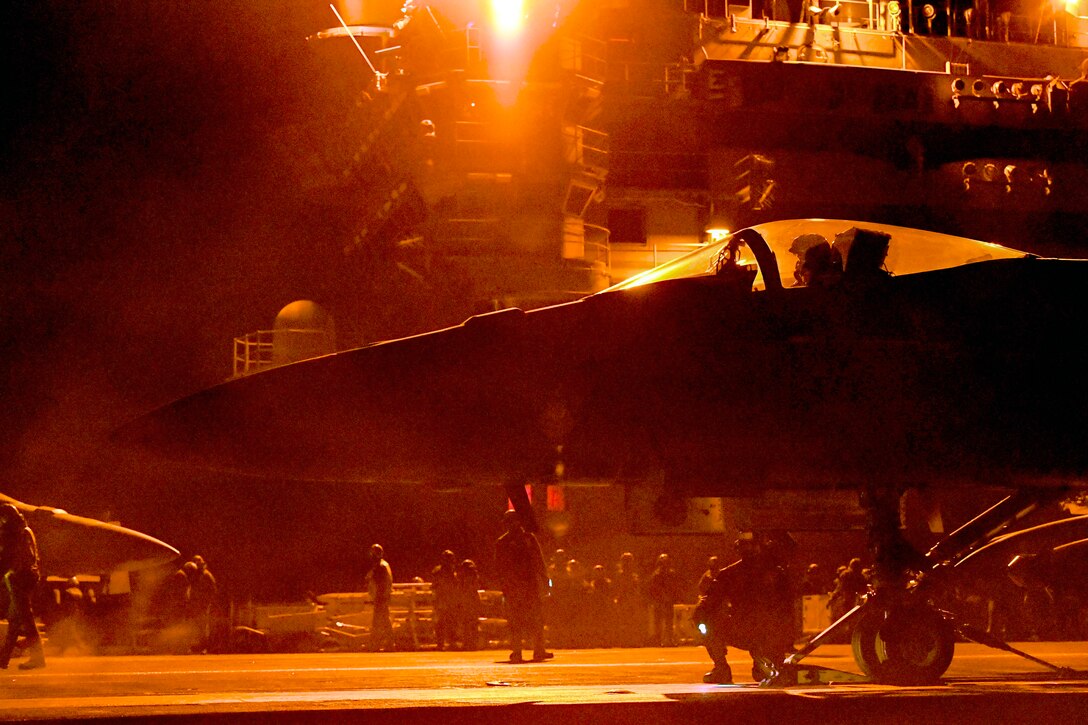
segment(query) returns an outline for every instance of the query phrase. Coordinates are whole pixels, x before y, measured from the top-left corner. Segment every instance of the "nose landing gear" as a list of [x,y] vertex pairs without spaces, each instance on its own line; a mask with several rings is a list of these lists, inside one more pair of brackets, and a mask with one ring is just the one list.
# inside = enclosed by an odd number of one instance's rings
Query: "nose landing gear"
[[863,672],[875,681],[898,685],[920,685],[936,683],[951,663],[954,651],[955,636],[953,626],[936,610],[926,605],[910,605],[895,607],[871,607],[861,613],[855,625],[852,637],[852,646],[855,659]]
[[[831,635],[853,626],[852,646],[855,659],[861,669],[872,681],[896,685],[922,685],[936,683],[951,664],[957,635],[984,645],[1012,653],[1049,668],[1063,676],[1070,676],[1073,672],[1016,649],[934,605],[933,593],[939,593],[957,561],[994,539],[1011,523],[1020,519],[1042,503],[1055,500],[1064,494],[1060,489],[1021,489],[996,504],[948,536],[927,553],[922,562],[897,566],[905,557],[888,556],[883,563],[890,575],[885,586],[877,588],[860,603],[786,659],[787,666],[795,666]],[[877,549],[899,554],[895,542],[894,518],[886,500],[876,496],[876,540],[892,544]]]

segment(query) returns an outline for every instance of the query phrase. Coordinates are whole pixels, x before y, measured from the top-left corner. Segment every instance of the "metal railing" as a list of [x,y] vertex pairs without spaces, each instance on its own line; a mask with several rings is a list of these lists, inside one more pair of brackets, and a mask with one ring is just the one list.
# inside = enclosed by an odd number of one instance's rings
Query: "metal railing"
[[567,148],[566,156],[568,161],[583,167],[588,171],[599,173],[608,169],[608,149],[609,137],[607,133],[580,125],[565,126],[563,133]]
[[687,79],[692,66],[682,63],[664,63],[628,62],[612,64],[608,85],[614,88],[619,88],[632,97],[668,97],[687,90]]
[[604,226],[583,222],[584,232],[585,258],[587,262],[603,264],[607,275],[611,273],[610,230]]
[[238,377],[271,367],[273,363],[273,339],[274,331],[268,330],[260,330],[234,339],[233,362],[233,377]]
[[[260,330],[233,339],[233,378],[257,372],[279,365],[331,351],[332,339],[326,330],[318,329],[287,328],[279,330]],[[313,350],[307,351],[307,345],[300,346],[298,338],[304,337],[308,340],[314,340],[319,335],[324,344],[313,345]],[[276,355],[275,338],[281,336],[281,356]],[[326,346],[330,348],[325,350],[319,349]]]
[[601,40],[579,35],[565,35],[560,38],[561,43],[560,52],[560,63],[563,68],[573,72],[575,76],[597,85],[602,84],[606,77],[608,65],[607,58],[607,43]]
[[468,243],[477,244],[482,244],[494,241],[498,236],[501,218],[496,216],[482,216],[478,217],[456,217],[444,219],[444,228],[440,235],[440,240],[445,243],[464,244]]

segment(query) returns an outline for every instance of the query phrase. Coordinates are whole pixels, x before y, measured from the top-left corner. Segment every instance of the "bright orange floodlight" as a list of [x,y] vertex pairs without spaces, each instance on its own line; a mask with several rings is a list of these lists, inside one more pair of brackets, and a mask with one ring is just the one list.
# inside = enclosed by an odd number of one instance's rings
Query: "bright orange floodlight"
[[526,14],[523,0],[490,0],[492,20],[495,31],[501,37],[509,38],[519,35],[524,27]]

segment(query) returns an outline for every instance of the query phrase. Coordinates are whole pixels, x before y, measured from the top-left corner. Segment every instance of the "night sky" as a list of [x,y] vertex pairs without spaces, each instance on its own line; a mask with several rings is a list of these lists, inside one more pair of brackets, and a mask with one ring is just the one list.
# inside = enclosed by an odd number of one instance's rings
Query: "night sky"
[[[111,430],[159,405],[224,380],[231,374],[232,338],[270,326],[279,308],[296,299],[350,301],[366,314],[338,323],[341,346],[425,330],[441,315],[378,259],[344,260],[343,248],[353,225],[354,200],[337,181],[346,151],[359,142],[342,132],[365,68],[331,64],[306,44],[306,35],[338,24],[326,2],[89,0],[6,3],[3,46],[8,69],[0,145],[3,192],[0,336],[6,444],[0,448],[0,490],[30,503],[54,505],[82,515],[111,518],[166,540],[187,554],[200,553],[236,588],[267,598],[290,597],[311,587],[318,591],[358,586],[363,552],[374,540],[418,539],[410,567],[421,568],[429,556],[458,541],[470,556],[472,545],[456,526],[436,533],[426,518],[409,522],[393,512],[411,510],[416,494],[255,480],[183,470],[111,445]],[[480,527],[504,502],[492,491],[464,499],[429,501],[428,505],[480,517]]]

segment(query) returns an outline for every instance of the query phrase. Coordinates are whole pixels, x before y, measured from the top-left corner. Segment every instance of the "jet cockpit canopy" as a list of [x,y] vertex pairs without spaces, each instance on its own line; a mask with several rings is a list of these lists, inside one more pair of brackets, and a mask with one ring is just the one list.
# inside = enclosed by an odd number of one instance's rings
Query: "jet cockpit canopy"
[[836,219],[802,219],[769,222],[732,233],[720,240],[698,248],[674,260],[632,277],[608,288],[601,293],[632,288],[665,280],[717,275],[725,262],[756,271],[752,289],[761,290],[774,286],[775,273],[765,274],[764,262],[745,240],[753,231],[762,238],[772,253],[778,269],[777,277],[787,287],[792,286],[799,252],[811,247],[815,238],[820,237],[830,243],[852,231],[862,230],[890,236],[882,266],[888,273],[898,276],[950,268],[980,261],[1026,257],[1027,253],[1000,245],[952,235],[886,224]]

